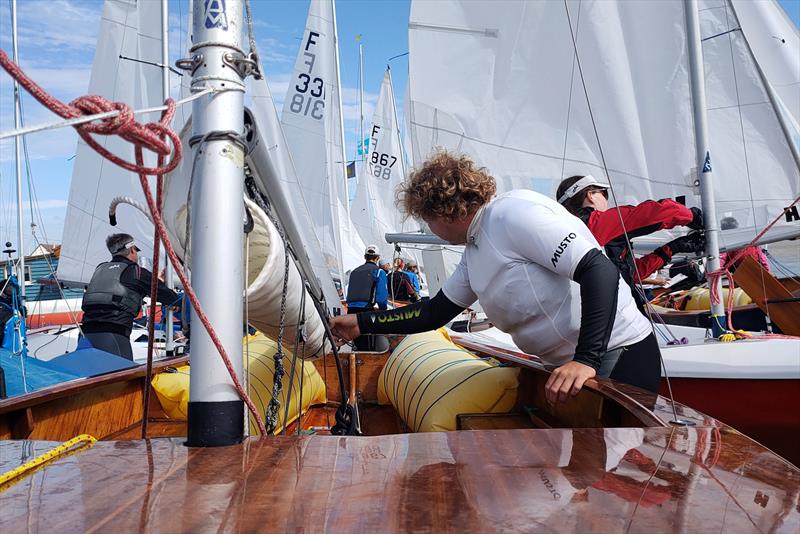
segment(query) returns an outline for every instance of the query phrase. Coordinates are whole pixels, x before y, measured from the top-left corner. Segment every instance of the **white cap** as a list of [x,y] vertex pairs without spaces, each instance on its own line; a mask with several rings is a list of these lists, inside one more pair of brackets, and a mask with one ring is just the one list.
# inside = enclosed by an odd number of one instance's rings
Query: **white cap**
[[608,189],[610,184],[600,182],[591,175],[586,175],[571,186],[562,194],[558,201],[561,204],[568,200],[587,187],[592,186]]
[[366,247],[365,251],[365,255],[370,255],[374,256],[379,255],[379,250],[377,245],[373,245],[371,244]]

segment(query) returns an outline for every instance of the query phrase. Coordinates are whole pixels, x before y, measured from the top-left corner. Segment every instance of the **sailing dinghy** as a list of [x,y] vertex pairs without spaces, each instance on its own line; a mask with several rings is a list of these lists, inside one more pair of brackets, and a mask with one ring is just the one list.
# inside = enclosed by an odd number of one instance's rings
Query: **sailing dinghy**
[[[244,437],[243,405],[236,385],[206,338],[193,334],[187,422],[166,413],[182,403],[166,393],[142,410],[142,395],[152,384],[143,381],[144,370],[116,373],[59,391],[60,402],[44,403],[33,395],[15,403],[0,403],[0,443],[0,494],[5,504],[0,519],[4,525],[33,525],[32,530],[92,530],[107,527],[146,530],[306,530],[381,531],[435,530],[647,530],[668,528],[749,531],[798,528],[800,515],[795,506],[800,473],[796,467],[717,420],[663,398],[612,381],[592,381],[567,404],[550,406],[543,400],[547,372],[512,351],[460,347],[439,332],[398,339],[391,354],[347,353],[345,366],[335,351],[305,365],[317,369],[296,385],[285,374],[283,408],[305,397],[306,388],[321,378],[326,395],[300,409],[298,419],[279,436]],[[222,260],[236,265],[226,295],[246,293],[245,228],[255,228],[257,195],[245,202],[245,150],[237,140],[222,139],[194,145],[198,162],[190,180],[192,226],[184,251],[203,306],[215,301],[198,260],[215,247],[197,229],[212,220],[231,229]],[[244,18],[241,1],[193,3],[193,58],[202,54],[207,64],[194,60],[193,85],[242,83],[249,70],[223,67],[225,54],[241,49]],[[232,120],[243,133],[245,112],[237,91],[229,89],[193,101],[192,126],[195,135],[208,136],[201,128],[221,128],[215,119]],[[214,316],[214,327],[237,334],[224,344],[235,376],[251,376],[257,363],[248,357],[250,368],[245,374],[241,314]],[[275,203],[292,197],[274,175],[261,168],[256,157],[251,171],[267,184],[268,210],[290,214],[277,222],[287,236],[302,235],[289,210]],[[291,262],[303,278],[308,299],[324,300],[309,259],[299,252],[315,244],[290,240]],[[43,466],[29,460],[53,448],[55,443],[35,440],[50,422],[48,439],[63,439],[56,431],[93,432],[108,442],[80,436],[49,453]],[[215,212],[203,211],[208,188],[228,201]],[[436,355],[435,372],[414,374],[415,360]],[[229,179],[226,193],[212,190],[222,180],[206,171],[212,164]],[[103,425],[125,413],[131,423],[113,431]],[[220,98],[236,112],[214,117]],[[149,439],[139,440],[142,422],[149,422]],[[489,405],[472,402],[477,393],[488,396]],[[244,227],[245,204],[254,220]],[[159,379],[171,373],[158,363]],[[467,376],[452,383],[458,367]],[[453,392],[468,398],[453,403]],[[260,406],[271,402],[253,395]]]

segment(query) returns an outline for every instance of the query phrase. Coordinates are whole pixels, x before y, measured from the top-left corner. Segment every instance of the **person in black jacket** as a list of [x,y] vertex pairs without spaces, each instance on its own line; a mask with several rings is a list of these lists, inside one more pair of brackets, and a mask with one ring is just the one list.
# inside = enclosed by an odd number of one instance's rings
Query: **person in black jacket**
[[390,296],[395,303],[415,302],[419,300],[419,296],[413,284],[408,272],[405,271],[405,261],[401,258],[396,258],[394,265],[394,270],[387,275],[389,292]]
[[[144,297],[149,295],[152,276],[151,272],[137,264],[139,250],[130,234],[121,233],[110,235],[106,240],[106,245],[112,256],[111,261],[102,263],[97,267],[83,297],[82,307],[83,313],[82,333],[93,347],[133,360],[130,338],[134,320],[140,311]],[[157,298],[159,302],[172,305],[179,299],[178,295],[159,280]]]
[[[622,277],[630,287],[635,301],[643,314],[646,301],[637,286],[645,279],[672,260],[673,254],[680,253],[700,254],[705,248],[702,211],[698,208],[689,208],[672,199],[648,200],[636,205],[624,205],[609,209],[608,200],[609,184],[600,182],[591,175],[577,175],[562,180],[557,189],[556,196],[559,203],[584,222],[604,249],[608,257],[618,268]],[[628,240],[678,226],[684,226],[696,232],[675,239],[640,258],[635,258],[628,245]]]
[[[380,257],[377,245],[370,245],[366,247],[364,257],[365,263],[353,270],[350,276],[347,292],[347,298],[348,314],[357,314],[377,308],[383,310],[387,309],[388,298],[387,275],[378,265]],[[388,350],[388,340],[383,336],[362,336],[353,340],[353,345],[356,350],[363,351],[375,351],[380,352]]]

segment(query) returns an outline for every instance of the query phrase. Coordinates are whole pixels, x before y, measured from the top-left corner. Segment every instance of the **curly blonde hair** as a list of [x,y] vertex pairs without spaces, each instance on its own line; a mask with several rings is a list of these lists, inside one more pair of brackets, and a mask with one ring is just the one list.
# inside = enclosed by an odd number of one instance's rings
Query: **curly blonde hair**
[[416,170],[398,187],[397,198],[399,206],[410,216],[425,219],[442,218],[451,222],[465,217],[490,201],[496,192],[495,179],[486,172],[485,168],[477,167],[471,159],[464,155],[457,155],[441,149],[428,159],[420,168]]

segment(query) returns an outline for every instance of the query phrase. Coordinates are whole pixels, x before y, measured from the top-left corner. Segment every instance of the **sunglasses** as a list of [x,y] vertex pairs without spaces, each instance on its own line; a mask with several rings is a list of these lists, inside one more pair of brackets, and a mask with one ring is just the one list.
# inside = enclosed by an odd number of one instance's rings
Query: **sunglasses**
[[590,190],[587,194],[598,193],[602,194],[607,201],[608,197],[608,191],[605,189],[601,189],[597,188],[599,189],[594,189]]

